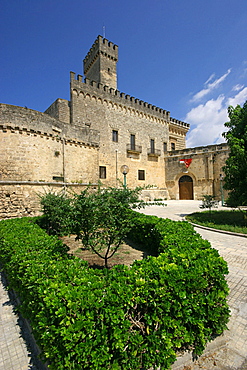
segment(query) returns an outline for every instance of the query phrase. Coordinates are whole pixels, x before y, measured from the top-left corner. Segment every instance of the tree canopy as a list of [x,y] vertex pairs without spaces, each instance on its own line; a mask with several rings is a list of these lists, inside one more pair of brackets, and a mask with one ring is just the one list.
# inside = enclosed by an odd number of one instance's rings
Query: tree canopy
[[89,249],[105,260],[105,267],[108,267],[108,260],[115,254],[123,240],[132,227],[132,219],[130,210],[136,208],[141,208],[145,203],[138,198],[141,188],[137,188],[132,190],[127,188],[103,188],[99,185],[97,190],[91,193],[88,188],[80,194],[75,196],[73,210],[74,233],[77,235],[76,240],[81,239],[85,248]]
[[229,105],[228,113],[230,121],[225,123],[225,125],[229,130],[223,134],[227,141],[230,151],[229,156],[223,169],[225,173],[225,181],[224,188],[229,191],[227,202],[230,206],[247,206],[247,100],[242,107],[238,104],[235,108]]
[[[146,203],[139,199],[139,193],[144,188],[138,187],[134,189],[122,188],[106,188],[99,184],[97,189],[93,190],[88,187],[78,195],[74,194],[69,196],[63,193],[57,194],[50,192],[41,197],[41,204],[43,212],[42,225],[51,235],[60,235],[75,234],[77,240],[81,240],[84,247],[90,250],[105,261],[105,267],[108,267],[108,261],[116,252],[119,248],[122,242],[132,227],[132,222],[133,214],[131,210],[144,207]],[[154,202],[158,205],[160,203]]]

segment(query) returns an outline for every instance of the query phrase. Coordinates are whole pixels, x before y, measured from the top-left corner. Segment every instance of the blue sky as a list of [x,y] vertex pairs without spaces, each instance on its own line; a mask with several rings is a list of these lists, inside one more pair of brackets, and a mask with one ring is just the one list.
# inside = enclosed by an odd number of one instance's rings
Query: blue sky
[[246,44],[247,26],[247,0],[239,0],[89,0],[0,0],[0,43],[1,47],[0,60],[0,102],[27,107],[43,112],[56,98],[69,99],[69,71],[82,75],[82,61],[98,35],[102,35],[104,26],[106,38],[119,46],[118,79],[118,89],[135,97],[170,111],[172,117],[189,122],[191,127],[187,142],[189,147],[224,142],[221,133],[225,130],[224,123],[227,119],[227,105],[242,105],[247,99],[247,48]]

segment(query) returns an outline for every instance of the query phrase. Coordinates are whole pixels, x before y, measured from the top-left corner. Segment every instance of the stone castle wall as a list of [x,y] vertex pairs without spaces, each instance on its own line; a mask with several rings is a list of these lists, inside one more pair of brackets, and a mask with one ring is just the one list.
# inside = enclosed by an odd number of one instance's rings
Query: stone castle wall
[[[170,199],[179,199],[179,179],[184,175],[190,176],[193,181],[193,185],[194,199],[202,199],[202,195],[214,195],[219,201],[221,197],[221,192],[220,175],[224,175],[222,168],[225,164],[229,151],[227,144],[222,144],[218,145],[211,145],[203,147],[190,148],[167,153],[165,161],[166,171],[166,182]],[[180,163],[180,159],[188,159],[189,157],[193,160],[188,168],[182,163]],[[226,198],[226,191],[225,196]]]
[[[228,149],[226,144],[186,149],[186,135],[189,129],[189,124],[171,117],[170,112],[119,91],[117,87],[117,74],[118,46],[99,36],[98,37],[84,60],[84,69],[85,79],[79,74],[75,80],[75,72],[70,72],[70,100],[58,99],[43,113],[29,109],[0,103],[0,218],[39,214],[39,194],[50,189],[57,191],[65,191],[69,189],[78,192],[90,183],[95,185],[99,180],[106,186],[119,186],[123,181],[122,166],[127,165],[129,169],[127,176],[127,184],[130,188],[151,185],[152,189],[143,191],[143,198],[150,201],[156,198],[171,199],[200,199],[203,194],[213,194],[219,199],[221,191],[220,175],[228,153]],[[188,176],[189,184],[184,184],[183,191],[188,190],[192,183],[193,188],[189,198],[183,198],[181,180],[184,175]],[[188,170],[179,161],[185,158],[191,158],[192,162]]]
[[[41,196],[50,192],[59,194],[66,193],[69,195],[74,193],[78,194],[86,188],[88,184],[67,183],[57,182],[43,182],[27,181],[29,182],[21,181],[0,181],[0,219],[14,218],[18,217],[35,216],[41,215],[41,211],[40,198]],[[91,184],[91,188],[95,188],[97,184]]]
[[[166,192],[164,158],[165,154],[164,149],[164,142],[169,149],[169,128],[171,124],[174,129],[173,134],[176,140],[176,147],[181,149],[185,147],[185,138],[189,125],[183,122],[170,118],[170,113],[162,109],[129,96],[111,88],[104,87],[99,84],[87,79],[83,83],[80,75],[75,80],[75,74],[71,72],[71,117],[72,121],[83,127],[85,125],[100,131],[99,165],[106,167],[107,178],[101,180],[105,185],[112,186],[116,185],[117,179],[123,179],[120,169],[122,165],[127,165],[130,170],[127,177],[129,187],[139,186],[154,185]],[[130,135],[135,135],[136,152],[130,150]],[[112,141],[112,130],[118,131],[118,142]],[[155,150],[150,155],[150,141],[154,139]],[[139,171],[144,171],[145,175],[145,180],[139,180]]]
[[[117,79],[116,66],[118,59],[118,46],[99,36],[84,59],[84,68],[85,80],[80,74],[75,79],[75,72],[70,72],[70,102],[59,99],[47,109],[46,113],[67,123],[69,118],[69,123],[83,129],[87,127],[100,132],[100,142],[98,158],[98,167],[105,170],[105,178],[99,178],[105,186],[117,186],[124,180],[121,171],[121,166],[126,165],[130,168],[127,177],[127,182],[129,187],[153,185],[153,194],[160,190],[163,197],[167,197],[165,162],[166,151],[171,149],[174,144],[176,149],[184,149],[186,134],[189,129],[189,124],[170,117],[170,112],[160,108],[117,90]],[[130,136],[135,137],[134,149],[130,141]],[[113,130],[117,135],[117,140],[113,139]]]
[[[119,186],[119,181],[124,181],[120,166],[128,164],[129,169],[127,183],[129,187],[153,185],[152,189],[143,191],[143,199],[152,200],[156,198],[171,199],[179,199],[179,179],[185,174],[193,178],[193,193],[194,199],[201,199],[203,194],[213,194],[220,200],[221,192],[220,174],[223,174],[222,168],[228,155],[228,148],[225,144],[163,152],[162,147],[163,141],[167,141],[171,131],[168,122],[160,121],[155,118],[151,122],[145,117],[126,112],[126,107],[114,107],[111,102],[96,101],[93,94],[89,94],[81,91],[80,101],[76,98],[76,104],[87,111],[85,122],[78,121],[73,124],[62,122],[45,114],[28,109],[4,104],[0,104],[0,205],[0,218],[40,214],[39,195],[48,190],[63,191],[67,188],[77,192],[83,190],[88,183],[96,184],[99,179],[99,166],[106,166],[107,178],[100,180],[104,185]],[[139,152],[132,152],[129,148],[129,136],[132,133],[136,135],[136,142]],[[155,139],[155,153],[149,156],[148,147],[150,139]],[[192,158],[192,162],[188,170],[179,161],[185,158]],[[112,141],[112,130],[118,130],[118,142]],[[140,180],[137,175],[140,170],[145,172],[145,179]],[[127,113],[130,118],[126,120]],[[101,107],[105,104],[105,110]]]
[[[85,184],[98,182],[98,158],[99,136],[98,132],[85,127],[82,129],[75,126],[67,125],[45,114],[28,109],[0,104],[0,191],[1,195],[0,217],[6,217],[6,212],[15,217],[18,207],[19,209],[19,215],[25,214],[32,210],[36,212],[38,208],[37,205],[38,200],[36,190],[42,191],[44,184],[57,187],[63,188],[65,183],[78,183]],[[59,185],[55,184],[58,182],[62,183]]]
[[98,36],[96,40],[90,49],[88,53],[83,62],[84,68],[84,73],[86,77],[99,83],[110,86],[110,87],[117,88],[117,67],[116,67],[118,59],[118,46],[109,41],[101,36]]
[[62,99],[57,99],[45,112],[45,113],[54,118],[62,122],[70,124],[70,110],[69,101]]

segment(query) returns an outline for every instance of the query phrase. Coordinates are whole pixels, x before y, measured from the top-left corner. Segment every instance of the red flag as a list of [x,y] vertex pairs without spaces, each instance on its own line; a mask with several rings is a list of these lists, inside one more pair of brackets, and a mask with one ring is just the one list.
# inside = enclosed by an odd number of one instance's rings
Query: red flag
[[188,168],[190,165],[192,161],[192,158],[187,158],[189,159],[180,159],[180,163],[184,163],[184,165]]

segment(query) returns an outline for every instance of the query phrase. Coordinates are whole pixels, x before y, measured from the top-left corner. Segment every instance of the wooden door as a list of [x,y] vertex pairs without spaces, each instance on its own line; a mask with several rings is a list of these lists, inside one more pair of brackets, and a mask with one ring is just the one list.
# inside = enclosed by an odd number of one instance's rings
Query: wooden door
[[193,194],[193,181],[191,177],[186,175],[187,176],[182,176],[179,180],[179,199],[182,200],[192,200],[194,199]]

